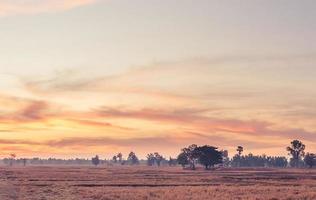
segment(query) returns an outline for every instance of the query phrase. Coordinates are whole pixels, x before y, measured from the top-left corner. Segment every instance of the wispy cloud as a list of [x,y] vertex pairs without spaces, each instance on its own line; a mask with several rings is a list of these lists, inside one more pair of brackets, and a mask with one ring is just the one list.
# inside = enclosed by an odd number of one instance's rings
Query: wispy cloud
[[[206,98],[211,96],[215,98],[261,98],[267,94],[285,92],[284,90],[289,88],[298,92],[303,92],[302,88],[309,87],[310,84],[305,81],[300,81],[294,85],[293,80],[300,79],[297,75],[308,72],[304,75],[312,77],[315,75],[314,65],[316,61],[314,55],[295,55],[273,56],[260,56],[230,56],[215,58],[200,58],[166,62],[159,62],[137,67],[131,68],[122,73],[111,75],[102,75],[102,74],[87,76],[88,72],[75,70],[67,70],[57,73],[53,76],[44,78],[37,80],[33,78],[22,80],[26,88],[30,91],[36,93],[54,93],[71,92],[75,91],[80,92],[84,91],[95,92],[112,92],[133,93],[174,97],[187,97]],[[276,75],[280,75],[285,74],[282,80],[278,79]]]
[[242,135],[258,137],[263,137],[268,136],[284,138],[290,139],[291,138],[297,138],[311,141],[316,142],[316,132],[310,132],[303,129],[292,129],[288,128],[278,129],[272,127],[276,124],[270,122],[264,121],[232,119],[208,117],[205,113],[208,110],[197,110],[191,109],[169,111],[161,110],[145,109],[133,111],[129,110],[110,109],[106,108],[101,109],[96,111],[101,116],[113,118],[130,118],[162,122],[167,123],[171,123],[194,128],[196,130],[201,130],[206,131],[210,133],[219,132],[229,132],[234,133],[237,135]]
[[[127,131],[132,130],[131,128],[120,126],[101,120],[94,115],[96,114],[91,115],[91,111],[75,111],[61,105],[56,104],[52,102],[42,100],[38,100],[26,98],[21,98],[12,96],[0,95],[0,103],[7,106],[0,109],[0,132],[23,132],[27,130],[30,131],[40,131],[52,129],[54,128],[49,125],[49,121],[59,120],[60,122],[69,123],[69,126],[74,126],[98,128],[98,129],[107,128],[118,129]],[[27,125],[29,123],[37,123],[37,126],[27,127],[23,125]],[[1,129],[1,125],[5,125],[5,128]]]
[[33,99],[16,97],[12,96],[1,95],[0,98],[0,102],[4,104],[2,105],[7,105],[1,109],[0,112],[0,123],[11,122],[23,122],[40,121],[44,120],[49,117],[57,114],[58,110],[58,106],[52,104],[43,100],[37,100]]
[[45,118],[45,114],[44,113],[48,110],[49,106],[46,102],[42,101],[33,101],[33,102],[22,110],[21,111],[18,115],[21,119],[30,120],[40,120]]
[[75,7],[81,6],[93,3],[99,0],[39,0],[3,0],[1,1],[0,2],[0,16],[18,15],[23,14],[35,14],[49,12],[53,12],[66,10],[71,9]]
[[[8,108],[0,108],[0,132],[22,132],[26,130],[30,133],[43,133],[42,139],[46,139],[46,134],[55,139],[43,142],[37,145],[52,149],[74,147],[79,151],[90,146],[100,148],[104,146],[111,147],[138,146],[149,148],[154,145],[169,148],[174,152],[185,145],[192,143],[205,143],[217,145],[224,148],[228,146],[244,145],[253,149],[262,148],[274,148],[279,147],[282,151],[290,139],[300,139],[314,144],[316,140],[316,134],[313,103],[316,98],[309,81],[295,82],[301,76],[294,76],[302,72],[293,65],[279,65],[279,63],[312,59],[308,56],[296,57],[248,58],[243,57],[215,59],[199,59],[187,61],[157,63],[147,66],[128,69],[124,72],[112,75],[106,74],[91,74],[79,71],[63,71],[47,77],[43,76],[39,79],[32,77],[21,78],[25,91],[35,98],[26,99],[1,95],[0,102]],[[304,69],[310,77],[315,73],[315,69],[304,65]],[[288,73],[285,80],[279,80],[279,74]],[[241,66],[229,65],[236,61],[241,62]],[[8,145],[22,146],[26,144],[13,143]],[[23,125],[34,122],[29,126]],[[20,138],[27,138],[20,134]],[[262,63],[265,59],[270,60]]]

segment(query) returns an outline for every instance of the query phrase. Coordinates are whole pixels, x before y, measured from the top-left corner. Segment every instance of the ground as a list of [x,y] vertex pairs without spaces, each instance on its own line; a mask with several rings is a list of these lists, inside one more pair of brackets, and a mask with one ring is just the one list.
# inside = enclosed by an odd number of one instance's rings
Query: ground
[[71,166],[59,167],[49,166],[45,167],[41,166],[36,167],[31,166],[27,167],[0,167],[0,200],[98,200],[121,199],[127,200],[158,199],[170,200],[203,199],[274,199],[316,199],[316,170],[301,169],[297,170],[291,169],[220,169],[213,171],[205,171],[201,169],[196,171],[184,170],[178,167],[153,167],[137,166],[85,167]]

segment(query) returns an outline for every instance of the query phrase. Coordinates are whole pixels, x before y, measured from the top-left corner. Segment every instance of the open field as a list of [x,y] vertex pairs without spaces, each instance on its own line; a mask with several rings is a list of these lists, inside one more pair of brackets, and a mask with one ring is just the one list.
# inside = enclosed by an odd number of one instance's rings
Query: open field
[[302,199],[316,199],[316,170],[271,169],[222,169],[214,171],[206,171],[202,170],[190,171],[175,167],[174,168],[164,167],[159,168],[119,166],[113,167],[42,167],[30,167],[3,168],[5,167],[0,168],[0,200],[7,200],[91,200],[124,199],[126,200],[157,199],[170,199],[174,200],[191,199]]

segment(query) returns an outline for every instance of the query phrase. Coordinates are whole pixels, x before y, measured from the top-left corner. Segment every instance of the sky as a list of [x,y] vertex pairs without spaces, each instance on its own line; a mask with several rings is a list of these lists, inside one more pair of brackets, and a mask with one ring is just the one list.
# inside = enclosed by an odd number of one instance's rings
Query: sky
[[316,152],[316,20],[316,2],[312,0],[277,0],[273,1],[259,0],[132,0],[0,0],[0,158],[15,153],[19,157],[91,157],[97,153],[102,158],[109,158],[120,151],[125,155],[134,150],[143,159],[147,153],[159,151],[166,157],[175,157],[182,148],[192,144],[209,145],[228,150],[231,157],[235,154],[237,146],[242,145],[245,153],[287,156],[285,148],[295,138],[306,144],[306,152]]

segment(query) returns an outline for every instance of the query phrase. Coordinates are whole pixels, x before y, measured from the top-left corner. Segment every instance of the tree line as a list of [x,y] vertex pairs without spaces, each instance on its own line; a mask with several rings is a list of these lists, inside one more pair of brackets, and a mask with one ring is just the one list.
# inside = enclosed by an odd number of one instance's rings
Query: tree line
[[130,152],[125,160],[122,153],[118,153],[108,160],[103,160],[97,155],[90,159],[60,159],[52,158],[44,159],[36,158],[28,159],[24,158],[16,159],[16,154],[11,154],[10,157],[2,160],[4,164],[12,166],[14,164],[18,164],[26,166],[27,164],[34,165],[39,165],[43,164],[50,165],[56,165],[60,164],[67,165],[90,165],[92,164],[96,166],[105,164],[110,165],[131,165],[146,164],[149,166],[155,166],[159,167],[163,165],[175,166],[180,165],[185,169],[190,169],[195,170],[198,165],[203,166],[207,170],[219,167],[276,167],[280,168],[291,167],[312,167],[316,166],[316,154],[312,153],[305,153],[305,146],[300,140],[293,140],[290,145],[286,149],[290,157],[289,161],[286,157],[278,156],[254,155],[250,153],[247,155],[243,155],[244,149],[241,145],[236,148],[236,154],[231,158],[229,158],[227,150],[220,150],[216,147],[208,145],[199,146],[195,144],[189,146],[182,149],[177,158],[171,158],[167,159],[157,152],[147,154],[146,160],[140,160],[137,156],[135,152]]
[[201,164],[207,169],[213,168],[217,166],[220,167],[276,167],[280,168],[291,167],[307,167],[311,168],[316,166],[316,154],[312,153],[305,153],[305,145],[301,141],[297,140],[293,140],[290,145],[286,149],[288,153],[291,157],[289,160],[285,157],[281,156],[270,156],[262,155],[258,156],[250,153],[247,155],[243,155],[244,148],[241,146],[236,147],[236,154],[230,159],[228,156],[228,150],[219,150],[215,147],[206,145],[204,146],[191,145],[187,148],[183,148],[177,159],[178,163],[184,168],[188,166],[188,168],[194,170],[196,165],[197,164]]

